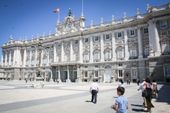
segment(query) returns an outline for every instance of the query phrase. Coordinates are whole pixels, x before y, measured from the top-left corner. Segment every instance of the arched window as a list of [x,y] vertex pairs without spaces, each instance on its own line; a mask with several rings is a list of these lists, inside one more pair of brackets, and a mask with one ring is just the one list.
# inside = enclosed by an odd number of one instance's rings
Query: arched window
[[111,61],[112,57],[112,54],[111,49],[105,49],[104,52],[104,60],[107,61]]
[[118,60],[120,60],[124,59],[124,48],[122,47],[118,47],[116,50],[116,56]]
[[100,60],[100,51],[98,50],[94,50],[93,54],[93,58],[94,62],[99,62]]

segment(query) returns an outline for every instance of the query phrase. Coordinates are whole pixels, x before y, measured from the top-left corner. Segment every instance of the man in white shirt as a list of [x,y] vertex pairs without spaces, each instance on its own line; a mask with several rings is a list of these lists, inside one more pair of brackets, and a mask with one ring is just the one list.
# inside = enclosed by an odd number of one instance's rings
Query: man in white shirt
[[92,96],[91,99],[91,103],[92,101],[95,105],[97,102],[97,94],[99,91],[99,87],[97,83],[92,83],[90,87],[90,91]]

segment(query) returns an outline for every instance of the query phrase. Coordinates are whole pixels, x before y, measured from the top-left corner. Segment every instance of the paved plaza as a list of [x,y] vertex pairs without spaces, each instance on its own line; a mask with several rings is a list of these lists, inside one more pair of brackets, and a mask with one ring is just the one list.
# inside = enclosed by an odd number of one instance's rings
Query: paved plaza
[[[4,80],[0,81],[0,113],[31,113],[35,112],[44,113],[114,113],[116,112],[109,107],[114,103],[115,98],[117,97],[116,90],[118,83],[99,83],[100,89],[98,96],[98,100],[97,104],[94,104],[90,102],[87,102],[90,100],[91,96],[89,91],[90,83],[59,83],[59,84],[51,82],[49,83],[43,83],[45,84],[43,88],[40,87],[40,83],[38,82],[35,83],[31,82],[26,83],[23,81],[2,81]],[[125,96],[128,98],[129,102],[129,106],[128,113],[147,113],[143,110],[142,103],[141,92],[137,91],[138,86],[136,84],[132,84],[128,85],[124,84],[124,86],[126,89]],[[170,105],[170,100],[169,96],[170,92],[170,85],[166,84],[160,84],[159,87],[159,95],[157,99],[152,100],[155,107],[152,111],[154,113],[170,113],[169,109]],[[32,84],[35,84],[36,87],[34,89]]]

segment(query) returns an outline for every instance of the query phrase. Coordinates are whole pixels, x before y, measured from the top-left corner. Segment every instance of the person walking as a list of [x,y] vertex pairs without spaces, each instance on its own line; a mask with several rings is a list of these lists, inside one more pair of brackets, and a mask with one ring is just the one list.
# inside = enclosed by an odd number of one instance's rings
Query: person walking
[[95,105],[97,102],[97,95],[99,91],[99,85],[98,84],[94,82],[95,83],[92,83],[90,87],[91,97],[91,103],[92,101]]
[[146,83],[144,78],[143,81],[139,86],[138,91],[141,90],[142,91],[142,95],[141,95],[143,99],[143,106],[146,107],[146,101],[144,91],[144,84]]
[[127,113],[128,106],[128,102],[127,98],[123,96],[125,92],[125,88],[123,87],[118,87],[117,89],[117,93],[118,97],[115,101],[115,104],[112,106],[110,107],[116,111],[116,113]]
[[158,94],[157,83],[154,79],[152,82],[153,91],[152,89],[152,97],[155,98],[156,98]]
[[152,88],[153,90],[152,85],[150,79],[148,77],[145,79],[144,88],[144,96],[146,100],[146,103],[147,111],[151,113],[151,108],[153,108],[154,107],[151,101],[152,95]]

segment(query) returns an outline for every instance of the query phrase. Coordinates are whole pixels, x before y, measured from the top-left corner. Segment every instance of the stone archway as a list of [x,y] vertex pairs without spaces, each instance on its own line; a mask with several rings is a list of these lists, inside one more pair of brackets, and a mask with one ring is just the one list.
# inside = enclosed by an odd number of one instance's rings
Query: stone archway
[[110,67],[109,65],[105,67],[104,76],[104,81],[102,82],[111,82],[112,72],[112,70],[111,65]]

